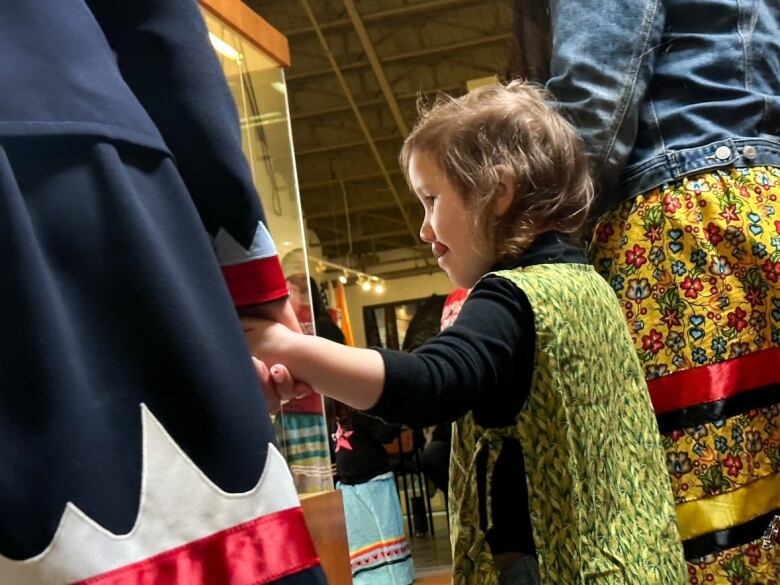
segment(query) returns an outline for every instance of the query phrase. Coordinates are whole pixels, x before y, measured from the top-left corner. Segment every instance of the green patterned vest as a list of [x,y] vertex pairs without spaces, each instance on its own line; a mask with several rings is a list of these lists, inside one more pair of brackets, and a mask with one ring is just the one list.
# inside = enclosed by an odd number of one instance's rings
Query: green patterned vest
[[[493,585],[499,582],[489,549],[479,525],[475,474],[477,454],[486,449],[488,485],[504,438],[518,439],[524,451],[531,523],[543,585],[593,584],[675,585],[684,583],[685,568],[660,439],[643,374],[612,289],[590,266],[575,264],[546,264],[495,273],[515,283],[527,295],[534,312],[536,336],[535,369],[529,399],[517,417],[515,426],[491,430],[476,425],[471,412],[454,424],[451,463],[450,503],[455,585]],[[488,527],[492,526],[492,505],[488,499]]]

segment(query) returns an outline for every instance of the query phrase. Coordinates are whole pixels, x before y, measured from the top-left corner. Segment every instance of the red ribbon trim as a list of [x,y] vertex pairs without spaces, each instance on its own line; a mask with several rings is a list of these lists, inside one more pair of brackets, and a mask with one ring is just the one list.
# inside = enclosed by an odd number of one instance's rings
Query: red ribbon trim
[[371,545],[349,554],[351,558],[357,558],[378,549],[387,548],[392,548],[405,543],[407,538],[404,536],[398,538],[380,542],[374,545]]
[[773,348],[757,352],[716,364],[692,369],[648,380],[648,387],[656,414],[661,414],[697,405],[725,399],[758,388],[780,383],[780,348]]
[[201,584],[260,585],[269,583],[318,565],[320,561],[310,537],[303,516],[302,509],[298,507],[271,514],[225,530],[127,566],[80,581],[73,585],[190,585]]
[[252,260],[244,263],[220,267],[229,290],[235,306],[242,306],[267,302],[285,297],[288,293],[288,287],[277,256]]

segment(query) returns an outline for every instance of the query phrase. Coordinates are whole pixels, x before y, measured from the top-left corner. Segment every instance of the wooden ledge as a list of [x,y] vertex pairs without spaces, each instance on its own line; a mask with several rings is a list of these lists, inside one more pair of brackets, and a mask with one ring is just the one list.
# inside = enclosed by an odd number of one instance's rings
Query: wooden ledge
[[234,28],[248,39],[255,46],[282,66],[287,67],[291,65],[289,44],[286,37],[240,0],[199,0],[200,5]]

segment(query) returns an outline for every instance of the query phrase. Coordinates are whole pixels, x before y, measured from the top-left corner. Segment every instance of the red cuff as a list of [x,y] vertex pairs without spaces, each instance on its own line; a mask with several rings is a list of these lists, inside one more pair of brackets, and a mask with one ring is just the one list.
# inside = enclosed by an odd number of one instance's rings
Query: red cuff
[[243,306],[263,303],[280,299],[286,297],[289,293],[286,281],[277,255],[265,258],[252,260],[248,262],[226,266],[222,266],[222,271],[235,306]]
[[297,399],[293,399],[287,402],[282,405],[282,413],[320,414],[324,414],[322,396],[316,393],[312,393],[307,396]]

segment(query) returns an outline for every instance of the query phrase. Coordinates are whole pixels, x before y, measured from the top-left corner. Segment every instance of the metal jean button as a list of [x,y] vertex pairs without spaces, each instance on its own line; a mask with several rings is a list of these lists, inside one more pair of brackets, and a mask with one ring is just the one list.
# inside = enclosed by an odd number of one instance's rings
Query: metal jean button
[[726,146],[721,146],[716,149],[715,154],[716,158],[722,161],[729,159],[731,155],[731,149]]
[[744,147],[742,152],[744,157],[749,160],[752,160],[756,158],[757,153],[755,148],[751,145],[748,145]]

